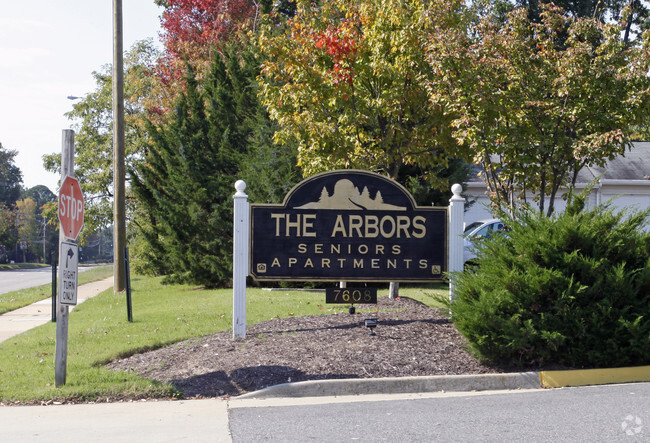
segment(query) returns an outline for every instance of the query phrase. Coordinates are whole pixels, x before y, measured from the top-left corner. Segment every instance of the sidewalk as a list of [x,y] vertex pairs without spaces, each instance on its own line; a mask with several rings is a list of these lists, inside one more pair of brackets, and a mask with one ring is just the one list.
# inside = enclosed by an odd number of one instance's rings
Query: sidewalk
[[[52,302],[50,297],[25,307],[0,315],[0,343],[12,337],[35,327],[51,321],[52,317]],[[98,281],[79,286],[77,297],[77,304],[81,303],[89,298],[93,297],[113,286],[113,275],[111,277]]]
[[128,402],[123,403],[40,406],[0,407],[0,434],[5,442],[93,442],[97,443],[140,442],[175,442],[182,441],[197,442],[228,443],[232,441],[229,430],[228,401],[221,399],[201,399],[203,400]]

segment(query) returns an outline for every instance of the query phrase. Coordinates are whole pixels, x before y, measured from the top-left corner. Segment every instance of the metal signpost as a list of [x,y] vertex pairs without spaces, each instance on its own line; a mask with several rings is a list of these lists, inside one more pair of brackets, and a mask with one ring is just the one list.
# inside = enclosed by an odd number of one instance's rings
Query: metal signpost
[[74,132],[70,130],[63,130],[62,155],[62,181],[58,201],[58,218],[60,223],[59,248],[59,281],[57,307],[57,321],[55,363],[55,386],[59,387],[66,384],[68,327],[69,306],[77,304],[77,291],[78,261],[79,253],[76,240],[84,224],[84,200],[78,181],[74,177]]

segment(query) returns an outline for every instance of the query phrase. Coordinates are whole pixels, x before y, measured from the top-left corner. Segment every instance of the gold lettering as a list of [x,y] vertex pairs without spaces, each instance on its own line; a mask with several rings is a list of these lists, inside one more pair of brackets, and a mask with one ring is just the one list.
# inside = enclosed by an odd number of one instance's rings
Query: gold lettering
[[338,258],[340,259],[336,259],[339,261],[340,267],[341,268],[343,268],[346,260],[348,259],[342,258]]
[[271,267],[281,267],[280,263],[278,259],[279,258],[274,258],[273,263],[272,261]]
[[376,238],[379,234],[379,230],[378,226],[379,220],[377,216],[371,215],[369,216],[365,216],[365,238]]
[[[416,216],[411,219],[409,216],[403,215],[391,216],[393,215],[386,215],[380,218],[375,215],[347,215],[347,221],[344,215],[336,215],[336,217],[331,237],[335,237],[339,235],[343,237],[355,238],[375,238],[381,236],[386,239],[395,238],[424,238],[426,234],[426,218],[423,216]],[[304,235],[315,236],[315,232],[307,231],[306,227],[303,227]],[[310,228],[314,225],[310,222],[309,226]],[[310,217],[315,217],[315,215],[310,215]],[[304,219],[302,223],[306,223]]]
[[375,248],[375,254],[384,254],[384,245],[378,244],[377,244]]
[[397,237],[401,239],[401,233],[403,232],[405,238],[410,238],[410,233],[409,235],[408,228],[410,227],[411,221],[410,223],[410,218],[406,216],[398,216],[397,219]]
[[310,267],[313,268],[314,266],[311,259],[309,258],[308,257],[304,265],[305,269],[306,267]]
[[379,269],[379,259],[371,259],[371,267],[374,269]]
[[387,268],[390,269],[397,269],[397,260],[395,259],[387,259]]
[[271,218],[276,220],[275,221],[276,231],[275,235],[276,237],[280,236],[280,219],[284,219],[285,214],[271,214]]
[[426,227],[424,224],[426,221],[425,217],[421,216],[416,216],[413,220],[413,227],[420,231],[413,231],[412,233],[413,237],[417,238],[421,238],[425,237],[426,233]]
[[291,222],[290,218],[290,214],[286,214],[286,221],[285,225],[286,229],[285,231],[287,237],[290,237],[290,230],[293,228],[296,232],[296,236],[300,236],[300,214],[297,214],[296,221]]
[[288,261],[288,266],[291,267],[295,264],[297,263],[297,259],[295,258],[289,258]]
[[426,259],[422,259],[420,260],[419,261],[419,269],[427,269],[428,267],[428,263]]
[[330,268],[330,259],[326,258],[322,258],[321,261],[321,267],[324,268]]
[[330,251],[330,253],[335,253],[340,254],[340,244],[331,244]]
[[301,242],[298,246],[298,252],[303,254],[307,252],[307,245],[302,243]]
[[341,215],[337,215],[336,222],[335,220],[335,225],[332,232],[331,237],[335,237],[337,233],[341,233],[343,237],[346,237],[345,225],[343,221],[343,219]]
[[314,252],[317,254],[321,254],[323,253],[323,249],[322,251],[323,244],[322,244],[319,243],[314,245]]
[[362,244],[358,246],[358,251],[360,254],[364,254],[364,255],[368,253],[368,246],[364,244]]
[[[381,220],[380,225],[380,229],[381,233],[384,238],[392,238],[395,233],[396,227],[395,221],[392,217],[388,216],[384,216]],[[390,230],[386,230],[385,228],[386,222],[390,222]]]
[[353,232],[354,231],[356,232],[356,236],[358,237],[362,237],[361,228],[363,225],[363,219],[361,216],[357,215],[350,215],[349,218],[349,237],[354,237]]
[[296,218],[295,221],[291,221],[291,214],[271,214],[271,218],[275,221],[275,236],[278,237],[280,236],[282,221],[284,221],[284,228],[285,236],[287,237],[291,236],[291,229],[295,230],[295,237],[316,237],[316,233],[313,229],[314,225],[314,221],[316,218],[316,214],[296,214]]
[[314,231],[310,231],[307,229],[313,228],[313,221],[310,220],[316,220],[316,214],[304,214],[303,217],[303,236],[306,237],[316,237],[316,232]]
[[355,257],[353,267],[356,268],[364,268],[364,260],[362,259],[356,259]]
[[407,269],[410,269],[410,264],[412,261],[412,259],[403,259],[403,260],[405,264]]
[[399,245],[393,245],[392,248],[392,252],[394,255],[398,255],[401,254],[401,246]]

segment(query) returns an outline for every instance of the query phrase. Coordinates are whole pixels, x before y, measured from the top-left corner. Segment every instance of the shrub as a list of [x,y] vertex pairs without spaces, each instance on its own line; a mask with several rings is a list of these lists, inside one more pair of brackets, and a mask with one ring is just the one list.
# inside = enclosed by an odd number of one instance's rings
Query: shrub
[[645,231],[650,210],[616,212],[607,205],[599,206],[592,210],[584,210],[584,195],[574,199],[564,213],[548,218],[531,211],[525,211],[510,223],[511,230],[508,234],[487,239],[478,245],[479,266],[472,271],[456,274],[456,296],[451,305],[454,323],[480,358],[495,364],[521,366],[557,364],[572,367],[616,367],[650,364],[650,234]]

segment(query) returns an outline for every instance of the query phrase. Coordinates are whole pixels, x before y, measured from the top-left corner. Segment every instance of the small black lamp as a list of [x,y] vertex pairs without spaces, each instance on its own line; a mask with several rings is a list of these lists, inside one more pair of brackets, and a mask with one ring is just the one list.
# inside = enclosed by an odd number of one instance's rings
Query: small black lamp
[[370,335],[372,336],[376,335],[374,331],[374,329],[377,325],[377,318],[371,317],[365,319],[365,325],[370,331]]

